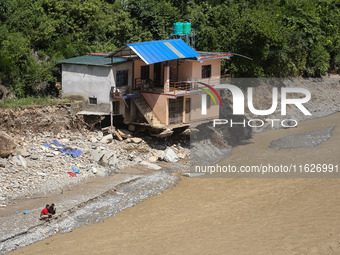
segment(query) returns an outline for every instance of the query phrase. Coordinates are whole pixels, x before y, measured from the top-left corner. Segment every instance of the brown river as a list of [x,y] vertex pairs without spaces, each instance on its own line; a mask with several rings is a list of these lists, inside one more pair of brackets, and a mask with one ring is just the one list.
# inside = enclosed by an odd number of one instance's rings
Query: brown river
[[[340,179],[331,178],[191,178],[183,177],[179,184],[157,196],[152,197],[100,223],[78,228],[70,233],[56,235],[10,253],[13,254],[137,254],[141,255],[162,254],[220,254],[340,254]],[[301,122],[298,128],[268,131],[254,135],[248,144],[234,148],[232,156],[222,163],[238,165],[251,165],[264,163],[277,164],[303,164],[317,163],[340,164],[340,112],[327,117]],[[271,141],[282,137],[334,126],[331,139],[317,146],[291,149],[272,149],[268,147]]]

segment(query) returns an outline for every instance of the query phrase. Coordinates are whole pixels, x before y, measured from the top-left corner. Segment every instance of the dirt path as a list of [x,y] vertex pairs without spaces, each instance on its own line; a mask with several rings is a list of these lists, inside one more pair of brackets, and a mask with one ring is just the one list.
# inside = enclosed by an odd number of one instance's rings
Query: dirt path
[[[300,254],[340,254],[340,179],[251,179],[203,178],[189,179],[185,178],[177,186],[166,191],[161,196],[153,197],[102,222],[77,229],[70,233],[57,235],[17,251],[12,254],[149,254]],[[253,164],[262,160],[273,163],[283,160],[287,163],[293,160],[307,162],[327,161],[340,164],[340,113],[323,118],[304,122],[296,129],[273,131],[257,134],[248,145],[237,147],[228,162]],[[280,150],[268,149],[269,142],[284,136],[311,131],[330,126],[335,126],[331,139],[315,147]]]

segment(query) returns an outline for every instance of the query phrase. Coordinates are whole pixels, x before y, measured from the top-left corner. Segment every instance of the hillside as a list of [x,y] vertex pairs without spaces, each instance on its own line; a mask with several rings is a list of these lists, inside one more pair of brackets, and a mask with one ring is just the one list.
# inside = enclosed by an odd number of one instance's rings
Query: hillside
[[222,73],[229,73],[234,77],[272,77],[317,76],[339,71],[340,59],[339,51],[340,47],[340,10],[339,2],[335,0],[294,1],[290,0],[260,1],[242,1],[228,0],[222,1],[208,0],[204,1],[148,0],[108,1],[101,0],[74,1],[62,0],[0,0],[0,84],[17,97],[25,97],[29,95],[40,96],[50,94],[55,95],[59,92],[54,89],[56,82],[60,81],[60,68],[56,63],[60,60],[95,52],[113,51],[125,43],[165,39],[169,39],[174,22],[190,21],[196,33],[195,49],[200,51],[233,52],[251,57],[253,62],[235,57],[230,61],[223,63]]

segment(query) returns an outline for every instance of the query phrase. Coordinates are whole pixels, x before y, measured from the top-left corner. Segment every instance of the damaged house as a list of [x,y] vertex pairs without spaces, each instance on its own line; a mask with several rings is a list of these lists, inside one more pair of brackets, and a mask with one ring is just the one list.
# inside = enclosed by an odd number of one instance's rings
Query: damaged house
[[120,116],[122,121],[126,124],[143,125],[158,129],[173,129],[188,126],[190,122],[200,121],[219,117],[219,104],[210,96],[205,97],[206,114],[202,115],[202,93],[217,96],[218,90],[213,89],[216,84],[221,84],[221,59],[228,59],[234,54],[228,53],[197,52],[181,39],[169,40],[154,41],[126,44],[112,53],[99,53],[67,59],[59,62],[62,66],[62,91],[64,97],[81,97],[83,101],[83,108],[80,114],[107,115]]

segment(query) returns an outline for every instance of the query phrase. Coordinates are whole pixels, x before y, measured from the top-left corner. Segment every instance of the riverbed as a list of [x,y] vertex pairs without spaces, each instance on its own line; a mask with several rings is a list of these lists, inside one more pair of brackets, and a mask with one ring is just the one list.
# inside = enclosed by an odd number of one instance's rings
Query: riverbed
[[[340,254],[340,179],[333,178],[191,178],[182,177],[182,182],[165,191],[160,195],[152,197],[101,222],[76,229],[72,232],[53,236],[11,253],[12,254],[132,254],[284,254]],[[247,165],[266,163],[276,164],[305,163],[319,163],[340,164],[340,112],[327,117],[301,122],[298,128],[282,130],[272,130],[256,134],[247,144],[233,148],[233,155],[225,160],[224,164]],[[301,134],[333,126],[331,137],[325,141],[315,146],[280,149],[269,147],[272,141],[288,136]]]

